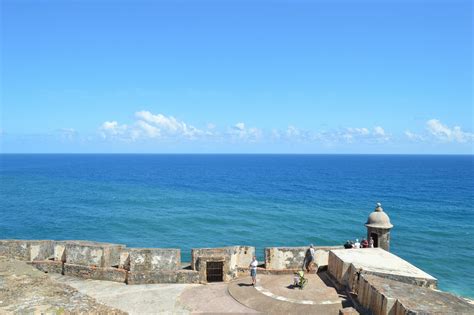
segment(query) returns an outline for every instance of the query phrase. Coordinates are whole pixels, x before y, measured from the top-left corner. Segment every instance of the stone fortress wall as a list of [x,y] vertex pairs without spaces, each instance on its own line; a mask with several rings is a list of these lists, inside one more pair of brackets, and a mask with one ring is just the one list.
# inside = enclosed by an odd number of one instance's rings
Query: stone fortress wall
[[[210,281],[221,281],[228,282],[241,276],[248,275],[248,267],[255,253],[255,246],[232,246],[217,248],[192,248],[190,264],[181,263],[181,249],[161,248],[130,248],[122,244],[101,243],[88,241],[22,240],[0,240],[0,255],[19,260],[27,261],[38,269],[50,273],[55,273],[82,278],[120,282],[128,284],[177,283],[206,283]],[[354,297],[353,301],[363,312],[377,315],[394,314],[474,314],[473,302],[436,289],[437,279],[397,256],[389,252],[391,222],[379,203],[369,217],[367,223],[367,239],[373,239],[375,248],[351,249],[344,249],[340,246],[315,246],[315,263],[319,270],[327,269],[326,274],[335,287]],[[264,262],[258,269],[259,274],[290,274],[303,268],[305,257],[308,247],[269,247],[264,250]]]
[[[188,264],[181,263],[181,249],[145,248],[130,248],[126,245],[85,241],[25,240],[0,240],[0,255],[19,260],[27,261],[38,269],[50,273],[55,273],[82,278],[120,282],[129,284],[176,283],[207,283],[207,263],[220,262],[222,267],[222,281],[228,282],[241,276],[248,276],[248,266],[255,252],[255,247],[247,246],[233,246],[218,248],[200,248],[191,250],[192,261]],[[448,293],[436,290],[438,280],[397,256],[381,248],[345,249],[340,246],[315,246],[315,262],[319,269],[327,269],[327,274],[337,288],[351,293],[361,309],[374,314],[444,313],[454,311],[460,314],[474,314],[474,307],[465,300]],[[291,274],[303,267],[305,253],[309,248],[305,247],[275,247],[265,248],[265,261],[259,268],[258,274]]]
[[[223,269],[222,281],[228,282],[248,272],[248,267],[255,253],[255,247],[249,246],[231,246],[219,248],[200,248],[192,249],[190,265],[181,263],[181,249],[159,248],[130,248],[122,244],[118,244],[71,240],[62,241],[50,240],[0,240],[0,255],[29,262],[37,268],[45,272],[49,272],[89,279],[123,282],[129,284],[176,283],[207,283],[207,262],[221,262]],[[306,252],[309,247],[271,247],[265,249],[265,260],[263,266],[260,270],[266,273],[290,273],[302,269]],[[315,246],[316,253],[315,262],[321,268],[327,267],[330,250],[343,248],[340,246]]]

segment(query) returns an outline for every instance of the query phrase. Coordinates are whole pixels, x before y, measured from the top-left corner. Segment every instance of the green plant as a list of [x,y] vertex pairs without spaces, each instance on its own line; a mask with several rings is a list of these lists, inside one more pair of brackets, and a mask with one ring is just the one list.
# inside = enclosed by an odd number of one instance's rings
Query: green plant
[[302,290],[306,284],[307,283],[307,279],[304,277],[304,273],[303,271],[299,271],[298,273],[299,279],[299,286],[300,290]]

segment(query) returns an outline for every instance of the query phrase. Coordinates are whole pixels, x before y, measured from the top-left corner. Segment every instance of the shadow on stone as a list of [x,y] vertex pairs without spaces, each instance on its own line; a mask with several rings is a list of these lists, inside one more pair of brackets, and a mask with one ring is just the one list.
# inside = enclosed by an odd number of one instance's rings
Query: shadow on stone
[[253,286],[253,284],[243,283],[239,283],[238,286],[241,287],[248,287]]

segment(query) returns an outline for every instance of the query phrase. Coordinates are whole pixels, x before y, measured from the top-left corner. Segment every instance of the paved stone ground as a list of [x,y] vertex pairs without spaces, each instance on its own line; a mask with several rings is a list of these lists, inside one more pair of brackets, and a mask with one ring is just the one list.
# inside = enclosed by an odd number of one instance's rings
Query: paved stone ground
[[213,284],[203,285],[197,287],[189,288],[183,291],[179,298],[180,304],[184,305],[194,313],[216,313],[255,314],[259,312],[245,306],[236,301],[228,292],[228,283],[211,283]]
[[256,287],[251,286],[251,281],[249,277],[239,279],[231,283],[216,283],[204,285],[194,284],[167,284],[127,285],[115,282],[83,279],[55,274],[46,274],[23,262],[0,257],[0,314],[35,313],[55,314],[61,313],[106,314],[202,314],[206,313],[221,314],[225,313],[246,314],[264,313],[279,314],[338,314],[338,310],[347,304],[346,300],[337,293],[335,289],[328,285],[323,275],[308,275],[309,282],[305,290],[293,289],[289,286],[292,281],[292,275],[259,275],[259,281]]
[[292,287],[293,275],[259,275],[256,287],[250,285],[251,281],[249,277],[239,279],[230,283],[228,288],[231,295],[237,300],[248,307],[265,313],[278,314],[338,314],[339,310],[345,307],[353,306],[345,296],[340,294],[331,285],[325,274],[313,274],[305,275],[308,279],[308,283],[303,290]]
[[0,314],[60,314],[64,313],[85,314],[91,313],[98,314],[125,314],[124,312],[99,303],[94,299],[79,292],[70,286],[58,283],[51,279],[46,274],[23,262],[14,260],[0,256]]
[[88,280],[54,274],[49,274],[52,278],[59,282],[72,286],[80,292],[95,298],[98,301],[106,305],[123,310],[131,315],[138,314],[191,314],[208,313],[233,313],[248,314],[257,312],[241,304],[229,295],[226,283],[218,283],[205,285],[193,284],[159,284],[137,285],[126,285],[122,283],[94,280]]

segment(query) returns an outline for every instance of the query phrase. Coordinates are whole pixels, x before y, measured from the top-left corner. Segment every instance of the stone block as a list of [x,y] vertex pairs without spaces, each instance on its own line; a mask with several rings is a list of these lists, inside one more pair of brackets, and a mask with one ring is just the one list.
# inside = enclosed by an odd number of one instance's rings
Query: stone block
[[130,285],[137,284],[149,284],[170,283],[177,283],[177,271],[151,271],[153,272],[145,271],[133,271],[128,273],[128,279],[127,283]]
[[25,261],[42,260],[48,259],[53,256],[53,241],[49,240],[0,240],[0,255],[16,259]]
[[66,261],[65,249],[66,243],[64,242],[55,242],[54,245],[54,257],[53,257],[55,261],[59,261],[64,262]]
[[63,270],[63,264],[62,262],[46,260],[47,261],[35,261],[31,262],[32,266],[46,273],[53,273],[62,274]]
[[255,254],[255,247],[249,246],[232,246],[227,248],[230,252],[231,257],[230,259],[230,263],[232,268],[239,268],[248,267],[251,262],[253,257]]
[[[306,246],[304,247],[273,247],[265,248],[265,263],[266,269],[272,270],[299,269],[303,268],[307,251],[310,247]],[[343,246],[314,246],[315,252],[315,262],[318,267],[326,267],[328,264],[328,251],[335,249],[341,249]]]
[[110,267],[98,267],[79,265],[64,263],[64,275],[77,277],[87,279],[101,280],[119,282],[126,282],[127,276],[127,272],[126,270]]
[[119,266],[119,268],[123,269],[130,270],[130,254],[128,251],[124,251],[120,253]]
[[[130,271],[135,272],[152,272],[163,271],[176,270],[180,269],[180,249],[170,249],[148,248],[131,248],[126,251],[129,253],[130,267]],[[126,262],[125,254],[122,254],[124,259],[123,263],[125,264]]]
[[45,240],[43,241],[30,241],[29,243],[30,257],[30,261],[40,261],[49,259],[53,257],[54,253],[54,241],[49,240]]
[[191,284],[195,284],[200,283],[200,281],[199,272],[190,270],[180,270],[176,272],[177,274],[176,283]]
[[120,260],[120,254],[125,247],[125,245],[104,243],[81,241],[65,241],[65,253],[66,263],[87,266],[106,267],[119,266]]

